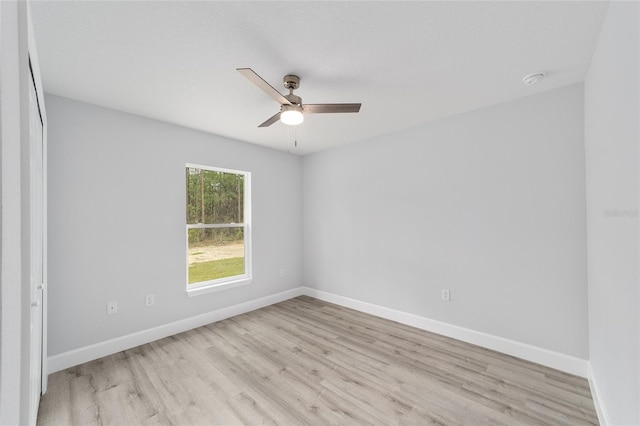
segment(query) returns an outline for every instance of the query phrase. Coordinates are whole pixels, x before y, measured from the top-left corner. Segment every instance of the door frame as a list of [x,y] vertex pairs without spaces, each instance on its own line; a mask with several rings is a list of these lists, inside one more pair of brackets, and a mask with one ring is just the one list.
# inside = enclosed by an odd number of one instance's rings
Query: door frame
[[27,3],[28,33],[28,42],[29,68],[35,89],[42,126],[42,188],[43,206],[42,217],[43,221],[42,226],[42,238],[43,242],[42,261],[43,286],[42,295],[42,340],[41,393],[45,394],[48,384],[47,342],[48,270],[48,237],[47,226],[48,222],[47,217],[48,206],[47,187],[47,174],[48,170],[47,165],[47,118],[44,97],[44,91],[40,71],[39,62],[29,3]]
[[0,424],[26,424],[29,420],[29,403],[30,399],[29,384],[29,362],[23,362],[29,358],[30,332],[30,319],[29,238],[29,226],[23,218],[29,207],[29,174],[23,172],[29,165],[29,138],[28,85],[30,76],[28,72],[28,24],[26,3],[20,0],[0,1],[0,168],[1,203],[0,226],[1,258],[0,282]]
[[30,283],[30,311],[29,382],[29,424],[36,424],[42,388],[42,368],[43,354],[42,350],[43,328],[44,262],[43,256],[44,248],[43,228],[44,220],[43,212],[44,206],[43,184],[44,180],[43,169],[43,125],[32,71],[30,66],[31,81],[29,87],[29,111],[30,125],[29,140],[30,162],[29,173],[30,197],[28,221],[30,228],[30,257],[29,261],[30,269],[29,279]]
[[[29,128],[29,87],[31,76],[29,70],[29,57],[31,52],[38,99],[44,101],[33,32],[29,30],[29,8],[26,0],[0,0],[0,98],[0,255],[0,368],[0,424],[27,424],[36,420],[30,417],[30,304],[30,224],[28,219],[30,215]],[[46,390],[46,340],[43,340],[43,383]],[[43,139],[43,159],[46,163],[46,132]],[[46,322],[46,296],[43,295],[43,317]],[[43,273],[46,274],[46,261],[47,253],[43,251]],[[46,115],[43,108],[43,128],[46,128]],[[43,218],[43,233],[46,233],[46,219]],[[46,324],[43,324],[43,336],[46,336]],[[42,190],[46,193],[46,179]],[[44,251],[47,245],[43,241]]]

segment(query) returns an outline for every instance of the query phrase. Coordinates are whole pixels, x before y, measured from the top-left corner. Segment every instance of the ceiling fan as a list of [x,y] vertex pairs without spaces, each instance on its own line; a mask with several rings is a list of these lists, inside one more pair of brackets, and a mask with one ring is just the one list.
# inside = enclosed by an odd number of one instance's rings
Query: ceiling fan
[[297,125],[303,122],[304,118],[304,114],[327,113],[356,113],[360,111],[361,103],[321,104],[302,104],[302,99],[298,96],[294,95],[293,91],[299,87],[300,79],[297,75],[288,75],[284,76],[283,81],[284,87],[289,90],[289,95],[283,95],[269,84],[250,68],[237,68],[237,71],[281,104],[281,110],[257,127],[267,127],[279,120],[288,125]]

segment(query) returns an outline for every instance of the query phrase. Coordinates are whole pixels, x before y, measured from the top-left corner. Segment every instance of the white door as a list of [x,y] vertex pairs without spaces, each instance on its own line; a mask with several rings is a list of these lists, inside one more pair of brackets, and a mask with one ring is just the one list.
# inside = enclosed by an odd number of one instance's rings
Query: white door
[[30,208],[31,262],[30,280],[31,306],[30,325],[31,329],[30,354],[30,418],[29,424],[35,424],[36,420],[42,388],[42,373],[43,307],[44,275],[44,232],[43,149],[43,123],[41,118],[35,86],[32,78],[30,78],[29,100],[30,104]]

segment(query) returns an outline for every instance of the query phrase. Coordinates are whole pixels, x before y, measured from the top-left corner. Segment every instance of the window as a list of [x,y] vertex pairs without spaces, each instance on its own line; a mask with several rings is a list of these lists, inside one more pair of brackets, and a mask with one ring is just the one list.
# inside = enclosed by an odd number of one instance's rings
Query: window
[[186,169],[186,226],[187,248],[187,290],[190,295],[223,289],[249,283],[251,279],[250,232],[250,173],[238,171],[187,164]]

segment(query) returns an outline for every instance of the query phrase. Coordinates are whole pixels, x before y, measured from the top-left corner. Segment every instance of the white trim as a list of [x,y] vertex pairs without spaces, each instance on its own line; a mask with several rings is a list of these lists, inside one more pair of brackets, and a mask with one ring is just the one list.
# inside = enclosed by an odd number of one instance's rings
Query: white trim
[[298,287],[283,292],[220,309],[193,317],[138,332],[53,356],[48,358],[49,373],[55,372],[124,350],[129,349],[162,338],[287,300],[298,296],[305,295],[359,311],[473,344],[589,379],[600,422],[606,425],[604,407],[599,399],[588,361],[578,358],[519,342],[457,326],[396,310],[307,287]]
[[222,280],[208,281],[203,283],[210,283],[207,285],[201,285],[191,288],[187,288],[187,295],[190,297],[198,296],[204,294],[225,290],[251,284],[252,278],[245,277],[232,281],[228,281],[228,279],[224,279],[224,281],[217,284],[210,284]]
[[[241,171],[223,168],[198,165],[190,163],[186,163],[186,169],[198,169],[210,171],[240,175],[244,176],[243,191],[243,218],[244,222],[239,224],[188,224],[188,217],[185,216],[186,229],[185,236],[185,288],[189,297],[212,292],[219,291],[252,283],[252,242],[251,213],[252,209],[251,200],[251,172],[247,171]],[[189,229],[210,228],[228,228],[233,227],[243,228],[244,246],[244,256],[245,274],[195,283],[189,283]],[[187,198],[187,193],[185,193],[185,202]]]
[[42,216],[43,220],[42,227],[42,237],[43,241],[42,254],[42,272],[43,276],[42,285],[42,343],[41,372],[41,394],[46,393],[48,386],[48,373],[47,356],[48,328],[47,324],[48,306],[48,293],[47,289],[48,281],[48,234],[47,223],[48,211],[47,207],[48,193],[47,177],[48,169],[47,165],[48,151],[48,144],[47,140],[48,130],[47,118],[42,81],[37,50],[36,40],[33,28],[30,6],[27,2],[28,38],[29,60],[31,64],[30,70],[33,75],[40,116],[42,123],[42,174],[43,178],[42,187]]
[[245,228],[245,224],[243,223],[230,223],[226,224],[187,224],[187,229],[210,229],[231,228]]
[[193,163],[186,163],[185,167],[190,168],[202,169],[205,170],[219,172],[235,174],[239,174],[246,175],[251,173],[249,172],[240,170],[224,168],[220,167],[212,166],[201,165]]
[[109,340],[49,357],[48,361],[49,373],[55,372],[128,349],[166,337],[231,317],[252,311],[302,295],[303,291],[302,286],[283,292],[223,308],[203,314]]
[[606,410],[605,405],[601,399],[600,393],[592,367],[591,363],[589,363],[588,370],[588,379],[592,396],[592,397],[600,425],[603,426],[607,426],[611,424]]
[[40,108],[40,112],[43,123],[43,127],[47,128],[47,119],[44,98],[44,88],[43,88],[38,56],[37,51],[36,39],[34,34],[30,8],[30,3],[27,3],[27,18],[29,23],[27,27],[28,33],[29,60],[31,61],[32,68],[36,89],[36,94]]
[[404,312],[330,293],[311,288],[305,287],[304,294],[315,298],[411,326],[473,344],[500,352],[586,378],[588,374],[588,361],[586,360],[500,337]]

